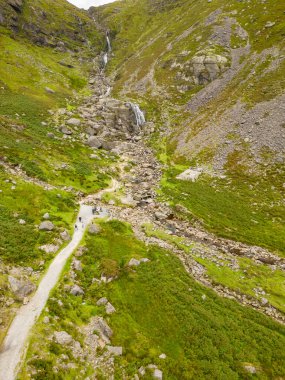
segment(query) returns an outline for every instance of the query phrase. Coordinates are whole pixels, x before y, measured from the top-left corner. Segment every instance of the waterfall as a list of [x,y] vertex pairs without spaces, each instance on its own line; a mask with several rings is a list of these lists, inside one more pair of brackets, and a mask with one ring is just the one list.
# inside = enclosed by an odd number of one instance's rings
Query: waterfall
[[146,122],[144,114],[141,110],[137,104],[131,103],[130,104],[131,108],[134,114],[136,119],[136,123],[139,128],[141,126]]
[[106,38],[108,49],[109,54],[112,50],[110,39],[107,33],[106,36]]
[[108,61],[108,54],[106,53],[104,53],[103,58],[103,63],[104,67],[107,65]]

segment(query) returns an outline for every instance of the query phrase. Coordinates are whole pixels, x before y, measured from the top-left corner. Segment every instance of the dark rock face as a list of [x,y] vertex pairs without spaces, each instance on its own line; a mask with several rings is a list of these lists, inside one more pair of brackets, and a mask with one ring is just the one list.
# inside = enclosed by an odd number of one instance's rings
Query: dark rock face
[[21,13],[22,11],[23,1],[21,0],[9,0],[8,3],[17,13]]

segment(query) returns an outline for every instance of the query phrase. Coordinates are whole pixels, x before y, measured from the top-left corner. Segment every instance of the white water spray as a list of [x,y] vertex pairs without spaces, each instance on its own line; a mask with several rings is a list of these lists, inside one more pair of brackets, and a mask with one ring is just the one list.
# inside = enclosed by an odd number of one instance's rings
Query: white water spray
[[137,104],[131,103],[130,104],[131,108],[134,113],[136,119],[136,123],[138,127],[140,127],[146,122],[144,114],[141,110]]
[[105,68],[108,62],[108,54],[106,53],[104,53],[103,58],[103,64]]
[[106,34],[106,38],[108,49],[109,54],[112,50],[112,48],[109,36],[107,35],[109,34]]

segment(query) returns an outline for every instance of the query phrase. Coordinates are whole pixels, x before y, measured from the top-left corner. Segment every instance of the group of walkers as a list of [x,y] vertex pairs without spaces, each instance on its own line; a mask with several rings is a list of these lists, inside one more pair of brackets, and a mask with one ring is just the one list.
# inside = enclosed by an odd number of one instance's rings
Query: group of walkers
[[[103,207],[97,206],[99,207],[94,206],[92,209],[92,214],[95,215],[97,213],[99,213],[103,211],[102,208]],[[79,215],[78,222],[81,223],[82,229],[84,228],[84,222],[82,217],[80,216]],[[78,229],[78,225],[76,222],[75,227],[76,232]]]

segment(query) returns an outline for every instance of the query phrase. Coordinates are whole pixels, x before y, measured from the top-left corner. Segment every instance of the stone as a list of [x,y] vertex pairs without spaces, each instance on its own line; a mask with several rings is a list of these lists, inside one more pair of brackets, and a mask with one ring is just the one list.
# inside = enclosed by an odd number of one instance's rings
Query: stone
[[43,323],[45,324],[49,324],[50,322],[50,320],[48,316],[45,316],[43,319]]
[[72,264],[74,269],[74,270],[81,271],[82,271],[82,264],[80,260],[74,259]]
[[54,230],[55,226],[54,225],[51,221],[45,221],[41,223],[39,227],[39,230],[46,231],[50,231]]
[[140,263],[144,263],[149,262],[151,261],[147,258],[142,258],[141,260],[140,258]]
[[26,224],[26,221],[22,219],[20,219],[19,222],[19,224],[24,225]]
[[55,137],[54,133],[50,132],[48,132],[47,135],[48,138],[53,138],[51,139],[55,138]]
[[121,356],[123,353],[123,348],[119,346],[107,346],[107,350],[112,354],[116,356]]
[[61,132],[66,135],[72,135],[73,133],[73,131],[69,128],[65,126],[62,126],[60,129]]
[[98,332],[103,340],[107,342],[109,342],[109,339],[112,337],[113,333],[112,329],[111,329],[102,317],[95,317],[94,320],[94,330]]
[[194,169],[190,168],[185,171],[177,176],[176,178],[180,180],[189,181],[195,182],[201,174],[202,174],[203,170],[202,168],[196,168]]
[[21,300],[22,300],[34,291],[35,291],[36,287],[34,284],[29,281],[25,281],[19,280],[12,276],[8,276],[8,280],[10,287],[11,291],[15,294],[15,296]]
[[69,125],[74,126],[80,126],[81,124],[81,120],[76,118],[72,118],[66,121],[68,122],[65,122]]
[[163,378],[163,374],[162,371],[156,368],[154,371],[153,376],[153,378],[160,380],[164,379]]
[[97,306],[106,305],[108,303],[108,299],[105,297],[103,297],[99,299],[96,303]]
[[94,235],[99,233],[101,230],[101,229],[98,225],[94,224],[91,224],[88,229],[88,231],[89,233]]
[[95,136],[90,136],[92,137],[89,137],[87,141],[87,145],[91,146],[90,147],[98,149],[102,147],[103,143],[101,138],[100,140],[100,138]]
[[256,367],[255,367],[251,365],[245,365],[244,368],[246,371],[252,374],[256,374],[257,372],[257,371]]
[[134,258],[133,258],[129,261],[128,266],[132,267],[133,266],[139,266],[140,265],[140,261]]
[[60,235],[62,239],[62,240],[67,241],[71,240],[70,234],[69,234],[67,230],[64,230],[64,231],[60,233]]
[[50,214],[49,213],[46,213],[43,215],[43,219],[47,220],[50,219]]
[[38,248],[48,254],[51,253],[56,253],[58,251],[59,247],[58,245],[52,244],[45,244],[47,245],[43,245]]
[[45,91],[48,93],[53,94],[56,92],[54,90],[48,87],[45,87]]
[[29,298],[28,297],[24,297],[23,301],[23,305],[27,305],[29,301]]
[[54,336],[56,343],[57,343],[61,345],[70,345],[73,341],[73,340],[72,336],[68,334],[68,333],[64,331],[59,331],[61,332],[56,332],[55,331]]
[[116,310],[113,305],[109,302],[108,302],[105,307],[106,313],[109,314],[114,314],[112,313],[116,312]]
[[159,358],[162,359],[166,359],[166,354],[162,353],[163,354],[159,355]]
[[261,303],[263,306],[267,305],[269,301],[267,301],[269,300],[265,298],[261,298]]
[[72,295],[77,296],[84,295],[84,292],[82,288],[77,285],[75,285],[71,288],[70,292]]
[[158,211],[159,212],[155,212],[155,215],[154,213],[156,219],[159,220],[164,220],[168,217],[163,213]]
[[142,366],[141,366],[138,371],[139,375],[144,376],[146,372],[145,368]]
[[201,298],[203,299],[201,300],[206,300],[206,295],[204,293]]

